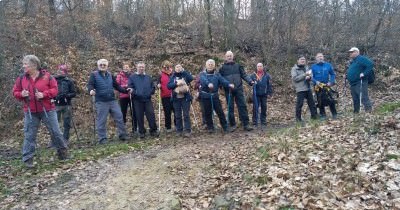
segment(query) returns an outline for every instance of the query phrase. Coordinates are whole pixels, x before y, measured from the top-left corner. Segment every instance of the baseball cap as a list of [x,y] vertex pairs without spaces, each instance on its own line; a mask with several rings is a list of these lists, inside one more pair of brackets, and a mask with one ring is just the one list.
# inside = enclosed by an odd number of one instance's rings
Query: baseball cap
[[357,47],[353,47],[347,52],[351,52],[358,51],[359,53],[359,49]]

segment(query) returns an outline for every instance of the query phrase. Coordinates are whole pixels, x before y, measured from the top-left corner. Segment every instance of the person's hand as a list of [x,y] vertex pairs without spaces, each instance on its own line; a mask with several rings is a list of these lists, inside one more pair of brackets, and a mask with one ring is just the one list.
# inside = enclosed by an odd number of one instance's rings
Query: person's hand
[[184,85],[184,81],[182,80],[177,80],[177,85],[180,86]]
[[24,97],[28,97],[29,95],[29,91],[24,89],[25,90],[21,91],[21,96]]
[[327,85],[329,87],[331,87],[333,84],[330,82],[328,82]]
[[161,86],[161,85],[160,82],[157,86],[160,90]]
[[132,88],[127,88],[128,93],[131,94],[132,94],[133,90]]
[[37,92],[36,91],[35,96],[37,99],[42,99],[44,96],[42,92]]
[[95,90],[94,89],[90,91],[90,95],[93,96],[97,95],[96,94]]
[[209,83],[208,86],[209,89],[213,89],[214,87],[212,83]]
[[309,69],[306,73],[306,75],[311,75],[312,71],[310,70]]
[[310,76],[306,76],[305,78],[306,80],[310,80],[312,78]]
[[232,89],[234,89],[235,85],[234,87],[234,84],[229,84],[229,87]]
[[250,86],[252,86],[257,83],[255,81],[251,81],[250,84]]
[[316,85],[320,85],[320,82],[318,81],[316,81]]
[[360,78],[362,79],[364,77],[364,73],[360,73]]

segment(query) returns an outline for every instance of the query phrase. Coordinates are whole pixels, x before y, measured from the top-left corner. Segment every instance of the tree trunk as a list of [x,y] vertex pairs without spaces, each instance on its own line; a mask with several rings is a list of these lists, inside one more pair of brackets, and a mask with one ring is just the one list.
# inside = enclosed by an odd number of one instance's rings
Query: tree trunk
[[54,0],[48,0],[49,9],[50,15],[52,18],[56,18],[56,12]]
[[225,47],[224,45],[225,50],[233,50],[234,46],[234,19],[235,15],[234,4],[234,0],[224,0],[224,31]]
[[212,27],[211,6],[210,0],[205,0],[206,17],[206,22],[205,33],[206,37],[205,44],[208,48],[212,48],[213,43],[212,30],[211,25]]

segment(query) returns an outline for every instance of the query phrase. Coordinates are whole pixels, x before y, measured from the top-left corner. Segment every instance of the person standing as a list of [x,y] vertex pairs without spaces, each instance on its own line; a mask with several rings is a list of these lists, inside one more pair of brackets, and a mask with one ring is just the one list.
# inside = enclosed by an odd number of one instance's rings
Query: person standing
[[70,132],[72,117],[72,108],[71,101],[76,95],[76,91],[74,83],[72,79],[68,77],[68,69],[67,65],[63,64],[58,66],[57,74],[55,77],[58,87],[58,93],[54,100],[55,106],[56,104],[57,116],[58,120],[63,120],[63,136],[67,144],[69,142]]
[[[253,91],[253,126],[257,126],[258,122],[258,118],[260,118],[260,124],[265,127],[267,124],[267,98],[271,97],[272,95],[272,88],[271,77],[266,71],[262,63],[258,63],[256,72],[249,77],[255,82],[255,86],[252,90],[256,92],[254,93]],[[262,113],[258,114],[258,107],[260,107],[261,105],[261,112]]]
[[[354,113],[359,113],[360,109],[360,104],[362,103],[366,112],[372,112],[372,104],[370,101],[368,93],[368,82],[369,82],[367,78],[373,73],[373,69],[374,63],[370,59],[365,56],[360,55],[359,48],[353,47],[349,50],[351,61],[349,67],[346,74],[346,77],[350,85],[350,89],[353,101]],[[360,95],[361,97],[361,103],[360,100]]]
[[254,83],[246,74],[243,67],[234,61],[234,56],[231,51],[227,51],[225,55],[225,62],[219,70],[220,75],[227,80],[236,87],[233,89],[226,87],[224,88],[225,92],[226,99],[228,106],[228,117],[230,126],[234,129],[236,128],[236,125],[234,113],[234,103],[235,101],[238,108],[239,118],[245,131],[250,131],[254,129],[249,125],[249,120],[247,108],[245,101],[244,92],[242,83],[242,79],[246,81],[249,85],[253,85]]
[[[160,90],[161,98],[161,102],[163,107],[164,115],[165,129],[167,133],[173,132],[172,131],[172,127],[171,122],[172,112],[174,111],[173,106],[172,99],[171,101],[172,94],[172,90],[170,90],[167,86],[170,80],[170,78],[173,72],[172,64],[170,61],[166,60],[164,62],[163,60],[161,72],[158,80],[158,84],[157,86]],[[174,117],[174,121],[175,123],[175,119]]]
[[17,78],[13,87],[13,96],[18,100],[24,102],[24,138],[22,152],[22,159],[26,167],[30,168],[34,167],[34,158],[36,146],[36,139],[41,120],[45,125],[50,134],[52,143],[57,150],[57,155],[60,160],[64,160],[68,158],[68,149],[63,136],[59,127],[55,106],[50,100],[57,96],[58,91],[57,82],[47,71],[40,69],[40,59],[34,55],[26,55],[22,60],[24,72],[23,74]]
[[[179,64],[175,66],[175,72],[173,73],[167,86],[172,91],[172,100],[174,109],[174,113],[176,121],[176,131],[178,136],[184,135],[186,137],[190,137],[191,133],[190,109],[190,105],[192,100],[192,96],[190,95],[189,86],[193,80],[193,76],[188,71],[184,70],[182,66]],[[183,114],[183,120],[181,119]],[[184,127],[182,126],[184,121]]]
[[296,107],[295,111],[296,121],[301,122],[303,121],[301,116],[302,108],[304,103],[304,99],[306,99],[311,115],[312,120],[317,118],[317,112],[310,85],[312,74],[311,70],[309,70],[306,64],[306,58],[303,56],[299,56],[297,63],[293,66],[291,70],[291,74],[292,82],[295,88],[297,96]]
[[[128,105],[129,107],[131,112],[132,124],[132,135],[133,133],[134,135],[137,130],[137,125],[136,114],[133,106],[131,106],[133,102],[132,103],[131,98],[129,94],[124,93],[120,93],[119,96],[119,102],[121,109],[121,110],[123,117],[123,121],[126,125],[127,119],[126,114],[127,116]],[[116,82],[123,88],[127,88],[128,86],[128,81],[129,77],[132,73],[130,66],[128,62],[124,62],[122,70],[117,74],[116,78]]]
[[215,131],[213,119],[213,111],[215,111],[219,119],[222,129],[226,132],[231,132],[233,131],[231,127],[229,127],[223,111],[219,97],[218,90],[220,86],[233,89],[235,84],[231,84],[218,73],[216,72],[215,67],[215,60],[209,59],[206,63],[206,71],[201,73],[200,78],[200,94],[199,96],[203,103],[207,126],[208,133],[214,133]]
[[106,125],[109,112],[113,118],[117,128],[118,135],[120,140],[127,140],[128,138],[124,122],[123,121],[123,116],[120,107],[117,102],[115,97],[114,90],[115,89],[122,93],[128,93],[128,90],[121,87],[116,81],[115,77],[113,77],[108,67],[108,61],[105,59],[101,59],[97,61],[97,69],[91,73],[87,86],[90,95],[95,97],[96,117],[96,127],[99,143],[99,144],[103,144],[107,143],[107,132]]
[[154,109],[152,104],[151,97],[155,92],[155,87],[151,77],[145,73],[145,63],[141,61],[136,64],[137,72],[129,77],[128,84],[128,88],[132,89],[132,92],[134,100],[134,104],[137,118],[138,126],[139,130],[138,130],[140,138],[144,138],[146,131],[144,125],[144,115],[146,115],[146,118],[149,124],[150,130],[150,135],[157,137],[160,135],[157,129],[157,125],[155,119]]
[[[317,53],[315,59],[316,59],[316,63],[311,66],[312,74],[312,80],[314,85],[325,85],[329,88],[330,88],[335,85],[335,79],[336,75],[333,68],[331,64],[327,62],[325,62],[323,53]],[[326,119],[325,106],[326,103],[329,107],[332,115],[333,120],[337,118],[337,113],[335,103],[334,101],[325,101],[321,101],[321,103],[319,106],[320,113],[320,117],[322,120]],[[320,98],[324,100],[326,99]]]

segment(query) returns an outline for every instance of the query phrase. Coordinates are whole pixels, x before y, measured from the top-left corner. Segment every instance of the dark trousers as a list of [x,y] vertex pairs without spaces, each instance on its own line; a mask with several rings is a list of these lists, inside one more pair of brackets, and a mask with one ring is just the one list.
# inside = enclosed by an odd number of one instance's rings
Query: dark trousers
[[362,85],[361,87],[361,83],[359,83],[355,85],[350,86],[351,93],[353,101],[354,113],[359,113],[360,109],[360,95],[361,97],[361,103],[363,104],[364,108],[365,111],[368,112],[372,110],[372,104],[369,98],[368,91],[368,81],[367,83],[366,81],[362,83]]
[[71,126],[72,116],[72,106],[70,105],[66,105],[64,106],[56,106],[57,116],[59,123],[62,119],[63,123],[63,136],[67,144],[69,141],[70,134],[69,136]]
[[202,125],[206,125],[206,117],[205,113],[204,104],[202,100],[200,98],[199,103],[201,112],[202,120]]
[[[249,124],[249,120],[247,108],[243,91],[242,87],[241,89],[237,89],[229,91],[229,90],[225,89],[225,94],[227,103],[229,108],[228,117],[230,126],[236,126],[235,118],[234,113],[234,102],[237,105],[239,114],[239,118],[242,123],[243,126],[247,126]],[[229,93],[230,91],[230,100],[229,97]]]
[[212,130],[214,129],[213,114],[213,110],[215,111],[218,116],[221,126],[225,131],[227,128],[227,123],[224,112],[223,112],[221,104],[219,99],[218,96],[214,96],[212,100],[210,99],[212,98],[201,99],[203,103],[205,113],[207,128],[208,130]]
[[120,98],[119,103],[120,103],[121,111],[123,116],[123,120],[126,125],[127,119],[127,115],[128,105],[130,109],[131,110],[132,124],[132,132],[136,132],[138,124],[137,126],[137,123],[136,114],[134,106],[132,108],[130,98]]
[[302,108],[304,103],[304,99],[306,99],[311,114],[311,118],[314,119],[316,119],[317,115],[317,111],[315,103],[313,99],[312,93],[311,90],[307,90],[309,91],[305,91],[297,92],[296,111],[296,119],[297,121],[301,121],[302,120],[301,115]]
[[[165,124],[165,128],[167,129],[171,129],[171,118],[173,110],[173,104],[171,100],[171,97],[166,97],[161,99],[162,104],[164,113]],[[175,123],[175,118],[174,121]]]
[[[267,115],[266,111],[267,109],[267,96],[257,96],[256,99],[257,97],[256,102],[254,99],[253,102],[253,125],[257,125],[259,120],[262,125],[266,125],[266,121]],[[261,111],[262,112],[258,113],[258,108],[261,107]]]
[[[191,102],[186,100],[185,98],[178,98],[180,99],[175,99],[173,100],[174,114],[176,122],[176,131],[180,133],[183,132],[183,123],[185,132],[191,132],[190,112],[190,104]],[[183,114],[183,119],[182,117]]]
[[146,133],[146,131],[144,127],[144,116],[146,116],[146,118],[149,124],[150,130],[151,133],[157,131],[157,126],[156,124],[154,111],[152,102],[151,100],[147,101],[134,100],[134,104],[136,113],[138,126],[139,129],[139,133],[142,134]]
[[[334,102],[330,102],[332,103],[328,103],[330,104],[328,105],[332,114],[332,116],[336,116],[337,114],[337,112],[336,107]],[[319,107],[320,112],[320,116],[322,117],[326,117],[325,107]]]

